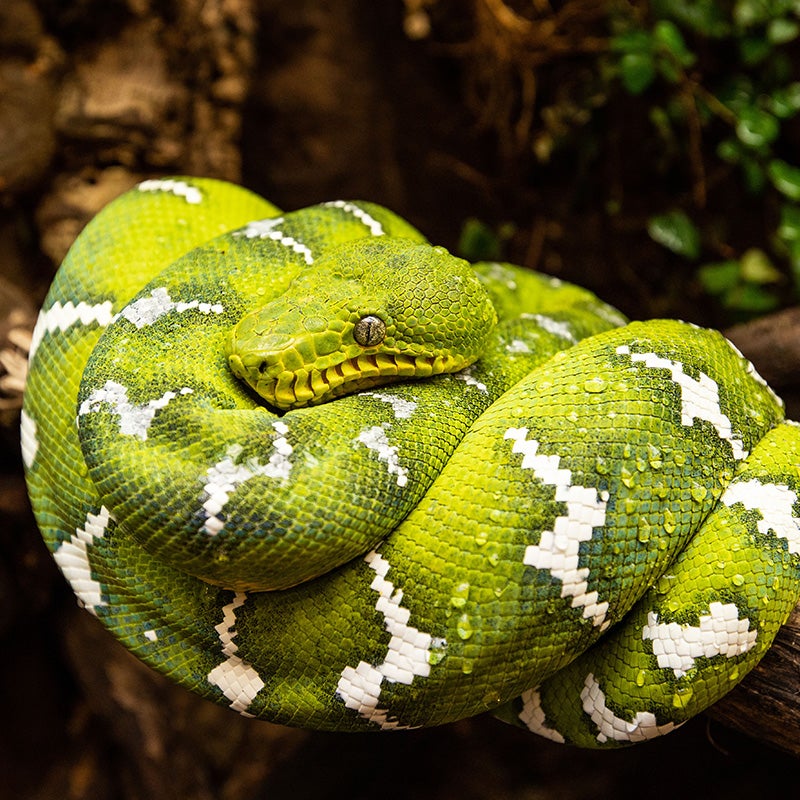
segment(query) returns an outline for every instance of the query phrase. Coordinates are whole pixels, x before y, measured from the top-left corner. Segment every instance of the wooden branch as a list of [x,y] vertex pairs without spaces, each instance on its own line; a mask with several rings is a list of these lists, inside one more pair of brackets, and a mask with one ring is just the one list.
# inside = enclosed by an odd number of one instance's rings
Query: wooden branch
[[[800,602],[779,633],[773,646],[761,662],[741,684],[708,712],[710,716],[733,728],[800,757]],[[800,406],[800,307],[793,307],[729,329],[724,333],[756,367],[761,375],[782,395],[787,404],[787,416],[797,418]]]
[[725,331],[725,335],[741,350],[744,355],[756,365],[761,375],[776,389],[800,385],[800,307],[793,307],[750,322],[732,327]]
[[707,712],[713,718],[732,728],[796,756],[800,756],[800,604],[798,604],[779,633],[772,647],[759,664],[735,689]]

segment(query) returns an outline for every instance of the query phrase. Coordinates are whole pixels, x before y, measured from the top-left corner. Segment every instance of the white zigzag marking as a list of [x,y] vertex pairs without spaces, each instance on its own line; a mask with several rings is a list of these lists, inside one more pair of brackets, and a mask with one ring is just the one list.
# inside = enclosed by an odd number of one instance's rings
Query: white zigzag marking
[[92,305],[82,301],[75,305],[71,300],[62,305],[58,300],[49,308],[40,312],[33,333],[29,353],[29,361],[31,361],[45,334],[64,331],[76,324],[88,325],[94,323],[101,327],[107,326],[113,319],[111,300]]
[[800,553],[800,519],[792,513],[793,506],[798,502],[798,494],[785,485],[768,483],[764,484],[755,479],[730,484],[720,499],[727,507],[741,502],[747,510],[757,510],[763,518],[757,522],[757,528],[762,534],[769,535],[771,530],[774,535],[787,540],[789,553],[794,554]]
[[519,316],[524,319],[529,319],[534,321],[546,332],[573,343],[578,342],[570,327],[569,323],[563,321],[559,321],[545,315],[529,313],[524,313]]
[[525,691],[521,696],[522,708],[518,717],[530,731],[553,741],[563,744],[565,740],[562,734],[547,725],[546,716],[541,704],[541,696],[537,688]]
[[359,396],[366,397],[372,397],[391,406],[395,418],[400,419],[411,418],[418,405],[416,401],[407,399],[397,396],[379,392],[364,391],[366,392],[361,392]]
[[617,354],[629,356],[633,363],[644,363],[647,367],[655,369],[665,369],[669,371],[673,382],[677,384],[681,393],[681,423],[687,427],[691,427],[695,419],[707,421],[714,427],[720,437],[729,442],[736,460],[743,460],[748,454],[742,445],[740,436],[732,431],[731,420],[721,411],[718,384],[705,373],[700,372],[697,380],[684,373],[682,364],[659,356],[653,353],[636,353],[631,351],[628,345],[620,345],[616,350]]
[[471,386],[477,389],[484,394],[488,394],[488,389],[486,385],[475,378],[472,374],[472,365],[462,370],[453,374],[454,378],[463,381],[467,386]]
[[107,605],[102,596],[102,588],[99,582],[92,577],[92,570],[87,549],[95,540],[103,537],[111,519],[109,510],[103,505],[98,514],[88,513],[83,528],[78,528],[68,541],[64,541],[55,553],[54,558],[65,577],[69,582],[79,601],[87,610],[96,615],[96,608]]
[[681,725],[671,722],[658,726],[654,713],[647,711],[638,711],[630,721],[616,716],[612,710],[607,707],[604,693],[591,672],[586,678],[581,696],[584,711],[592,720],[598,728],[597,740],[602,743],[610,740],[625,742],[640,742],[655,738],[678,728]]
[[445,643],[408,625],[411,611],[401,606],[403,595],[402,589],[395,590],[393,583],[384,578],[391,565],[375,551],[370,551],[364,560],[376,574],[370,588],[379,593],[376,609],[384,615],[386,629],[391,635],[385,660],[376,667],[362,660],[355,669],[347,665],[342,672],[336,693],[344,702],[346,707],[355,710],[364,718],[379,725],[383,729],[397,729],[410,727],[389,719],[389,710],[377,708],[383,680],[410,685],[416,676],[427,677],[430,672],[429,655],[432,647],[443,647]]
[[402,487],[407,486],[408,476],[407,469],[400,465],[397,446],[390,445],[386,432],[390,423],[384,423],[379,426],[373,426],[360,432],[356,440],[377,454],[379,460],[386,463],[388,473],[396,475],[397,486]]
[[380,222],[375,219],[364,210],[355,204],[347,201],[338,200],[324,203],[325,206],[338,208],[354,216],[368,228],[372,236],[382,236],[385,232]]
[[246,710],[265,684],[253,667],[238,656],[238,646],[233,640],[238,635],[235,629],[236,619],[235,611],[245,603],[247,597],[244,592],[236,592],[232,602],[223,607],[223,621],[214,627],[219,636],[222,652],[226,660],[210,671],[207,677],[208,681],[219,688],[231,702],[230,707],[244,716],[252,716]]
[[307,265],[311,265],[314,261],[313,252],[304,244],[282,232],[276,227],[284,221],[283,216],[250,222],[243,230],[234,233],[235,236],[243,236],[249,239],[257,238],[262,239],[269,239],[275,241],[303,257]]
[[604,629],[608,624],[605,619],[609,606],[608,602],[600,602],[597,591],[588,592],[589,569],[579,567],[579,547],[581,542],[591,540],[594,528],[603,526],[605,522],[606,503],[592,487],[572,486],[571,470],[559,468],[560,457],[556,455],[538,455],[539,441],[527,440],[528,428],[508,428],[503,439],[511,439],[515,442],[511,452],[523,454],[522,468],[531,470],[542,483],[556,487],[555,501],[567,503],[566,514],[557,518],[552,531],[543,531],[538,545],[531,545],[526,548],[523,563],[541,569],[549,570],[554,578],[562,582],[561,597],[572,597],[572,607],[583,607],[583,617]]
[[35,460],[38,450],[38,446],[37,425],[35,419],[32,417],[24,409],[21,411],[20,424],[20,438],[22,458],[26,469],[31,469]]
[[123,317],[140,329],[155,322],[159,318],[173,311],[180,313],[193,309],[205,314],[215,313],[219,314],[224,312],[224,307],[220,304],[213,304],[196,300],[186,302],[178,301],[173,301],[165,287],[160,287],[151,291],[150,295],[139,299],[131,303],[120,312],[119,316]]
[[200,189],[192,186],[183,181],[171,179],[153,179],[143,181],[137,185],[137,189],[142,192],[161,192],[170,193],[176,196],[181,197],[189,204],[198,204],[202,202],[203,196]]
[[237,463],[236,459],[243,449],[240,445],[232,445],[228,450],[226,458],[209,468],[206,474],[207,481],[203,488],[208,497],[203,503],[203,508],[208,516],[201,531],[213,536],[219,533],[225,525],[219,515],[238,486],[258,475],[287,480],[293,465],[289,459],[294,449],[285,437],[288,427],[282,421],[275,421],[272,426],[280,435],[273,440],[273,452],[267,464],[261,464],[255,459],[249,459],[243,464]]
[[194,392],[191,388],[184,387],[177,392],[167,391],[162,397],[154,399],[142,404],[134,404],[129,401],[126,387],[114,381],[107,381],[103,387],[92,391],[90,395],[80,406],[78,416],[100,411],[103,405],[111,405],[111,412],[118,417],[120,434],[135,436],[141,440],[146,440],[149,428],[157,411],[163,408],[179,395],[186,395]]
[[672,668],[675,677],[680,678],[693,668],[696,658],[724,655],[730,658],[746,653],[755,645],[758,631],[749,629],[749,618],[739,619],[737,605],[730,603],[711,602],[709,606],[710,614],[699,617],[699,626],[683,625],[676,623],[660,623],[658,615],[652,611],[648,613],[648,623],[643,627],[642,640],[650,640],[660,668]]

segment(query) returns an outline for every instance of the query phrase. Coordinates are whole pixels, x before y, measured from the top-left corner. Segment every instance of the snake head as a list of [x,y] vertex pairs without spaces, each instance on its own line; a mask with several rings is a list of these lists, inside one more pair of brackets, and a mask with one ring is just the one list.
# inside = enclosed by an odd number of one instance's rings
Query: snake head
[[318,404],[338,396],[395,381],[457,371],[478,359],[497,318],[489,297],[468,263],[449,254],[445,249],[398,238],[381,238],[357,240],[328,249],[316,262],[297,275],[285,294],[244,316],[229,334],[226,350],[231,371],[274,407],[286,409]]

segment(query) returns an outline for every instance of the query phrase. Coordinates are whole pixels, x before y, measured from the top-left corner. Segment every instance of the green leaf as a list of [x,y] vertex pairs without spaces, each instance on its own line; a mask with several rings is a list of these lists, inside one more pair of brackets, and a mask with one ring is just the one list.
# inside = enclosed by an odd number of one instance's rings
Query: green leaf
[[766,35],[768,40],[774,44],[778,45],[787,43],[795,39],[800,31],[800,26],[796,21],[785,18],[778,18],[770,21],[767,26]]
[[649,53],[625,53],[620,62],[620,74],[624,86],[632,95],[637,95],[644,91],[655,79],[656,71],[653,55]]
[[773,142],[777,137],[780,131],[780,123],[773,115],[756,107],[750,106],[741,110],[738,116],[736,127],[736,135],[742,143],[752,148],[760,148]]
[[463,257],[470,261],[495,260],[500,257],[500,244],[499,239],[493,230],[479,219],[469,218],[463,224],[459,240],[458,248]]
[[648,222],[648,233],[653,240],[675,253],[690,259],[694,259],[698,257],[700,249],[700,237],[698,229],[682,210],[673,210],[664,214],[653,216]]
[[774,159],[769,162],[767,170],[769,177],[776,189],[786,196],[793,200],[800,200],[800,169],[780,159]]
[[777,233],[781,240],[788,243],[800,242],[800,207],[788,204],[784,204],[781,208],[780,220]]
[[732,138],[728,138],[721,141],[718,145],[716,151],[719,158],[728,163],[736,164],[740,159],[742,154],[741,144]]
[[731,27],[729,13],[726,9],[722,8],[718,0],[695,0],[691,3],[684,0],[651,0],[652,12],[656,17],[668,17],[680,23],[684,28],[688,28],[708,37],[717,38],[729,35]]
[[757,285],[744,283],[732,288],[722,299],[723,305],[730,309],[752,313],[762,313],[772,310],[778,306],[779,302],[777,297],[771,292]]
[[750,36],[742,38],[739,42],[739,49],[742,60],[746,65],[753,66],[763,61],[769,56],[773,49],[772,45],[767,39],[762,36]]
[[655,43],[661,45],[669,52],[672,57],[676,59],[681,66],[686,67],[690,66],[695,62],[696,58],[694,54],[687,48],[686,43],[678,27],[673,23],[667,20],[659,20],[655,25],[653,29],[653,38]]
[[790,118],[800,110],[800,83],[796,82],[775,90],[772,94],[769,99],[770,110],[778,117],[782,119]]
[[761,285],[779,282],[783,277],[780,271],[774,266],[766,253],[758,248],[749,248],[741,257],[740,263],[741,267],[740,272],[742,279],[750,283]]
[[652,50],[652,37],[649,32],[639,29],[631,29],[618,34],[612,37],[610,43],[610,47],[612,51],[624,53],[639,52],[646,52]]
[[720,295],[731,289],[739,283],[740,265],[736,260],[726,260],[726,261],[703,264],[697,271],[698,278],[705,291],[713,295]]
[[749,27],[765,21],[775,14],[775,9],[770,9],[769,4],[763,0],[738,0],[735,5],[733,11],[733,17],[736,23],[742,27]]
[[743,173],[745,184],[749,192],[753,194],[758,194],[762,192],[766,183],[766,177],[763,166],[760,161],[744,153],[740,163],[740,166]]

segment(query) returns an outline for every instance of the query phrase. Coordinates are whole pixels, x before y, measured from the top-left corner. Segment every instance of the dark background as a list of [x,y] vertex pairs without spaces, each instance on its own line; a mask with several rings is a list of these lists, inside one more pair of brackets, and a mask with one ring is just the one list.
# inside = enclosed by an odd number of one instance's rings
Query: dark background
[[[715,142],[692,140],[668,163],[648,120],[647,103],[601,75],[609,47],[608,2],[523,3],[392,0],[3,0],[0,10],[0,345],[5,347],[0,379],[0,797],[29,798],[452,798],[742,798],[783,791],[800,777],[798,760],[759,740],[759,728],[739,713],[736,732],[713,716],[698,719],[661,741],[624,751],[587,753],[551,744],[486,717],[428,731],[376,736],[308,733],[251,721],[192,697],[140,665],[78,608],[38,538],[26,498],[16,433],[26,336],[55,269],[78,231],[103,204],[144,177],[162,174],[210,175],[242,182],[287,210],[334,198],[367,199],[390,206],[448,249],[497,255],[587,286],[634,319],[667,315],[721,328],[743,320],[704,292],[693,264],[656,243],[646,234],[649,217],[677,204],[723,233],[704,242],[709,260],[767,244],[776,209],[769,199],[742,192],[739,177],[713,160]],[[789,280],[779,292],[782,306],[797,302]],[[791,369],[782,390],[797,409]],[[623,4],[646,20],[649,3]],[[470,239],[462,234],[470,218],[481,221]],[[799,144],[790,126],[783,146]]]

